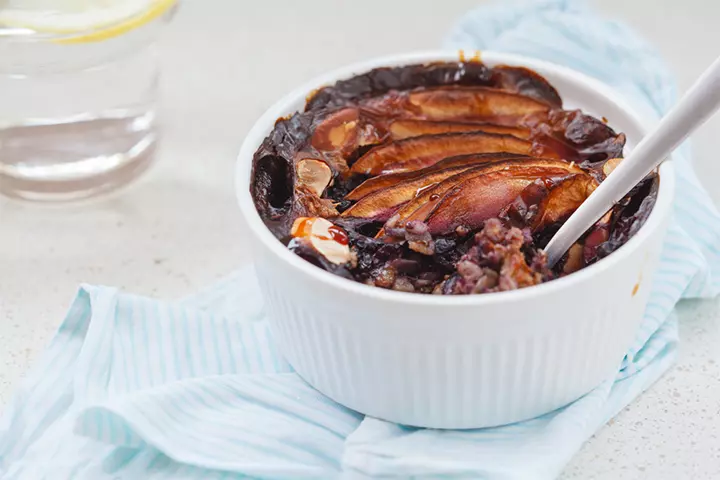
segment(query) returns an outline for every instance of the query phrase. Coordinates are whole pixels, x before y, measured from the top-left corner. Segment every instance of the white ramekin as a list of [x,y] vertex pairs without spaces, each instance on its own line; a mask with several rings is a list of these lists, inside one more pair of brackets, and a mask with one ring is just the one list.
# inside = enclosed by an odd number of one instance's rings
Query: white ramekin
[[[473,296],[434,296],[388,291],[343,279],[321,270],[287,250],[267,229],[256,211],[249,190],[252,156],[278,118],[303,108],[307,94],[317,88],[377,67],[457,59],[457,52],[426,52],[382,58],[357,64],[331,72],[295,90],[270,108],[257,122],[244,140],[237,163],[236,182],[239,204],[249,226],[255,263],[274,336],[288,361],[308,383],[338,403],[365,414],[407,425],[443,428],[476,428],[510,423],[534,417],[570,403],[613,375],[634,337],[645,308],[671,211],[674,186],[673,166],[666,162],[660,170],[661,182],[656,205],[646,224],[626,245],[598,263],[562,279],[522,290]],[[503,64],[528,66],[543,75],[559,90],[567,108],[579,107],[593,115],[606,117],[614,128],[627,134],[630,149],[648,129],[649,122],[641,120],[606,85],[573,70],[541,61],[507,54],[484,52],[481,59],[489,65]]]

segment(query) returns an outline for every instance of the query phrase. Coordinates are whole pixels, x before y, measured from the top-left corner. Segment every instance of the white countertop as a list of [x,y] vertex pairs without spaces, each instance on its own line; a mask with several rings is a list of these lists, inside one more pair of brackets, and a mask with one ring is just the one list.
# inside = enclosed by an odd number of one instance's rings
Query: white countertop
[[[243,223],[234,200],[232,172],[236,151],[251,124],[276,98],[298,84],[326,70],[364,58],[401,51],[438,47],[453,21],[479,0],[352,1],[316,0],[312,2],[280,1],[187,0],[168,32],[162,47],[164,140],[155,166],[137,182],[111,195],[79,205],[40,206],[0,199],[0,407],[8,402],[14,389],[57,328],[79,282],[115,285],[134,292],[166,298],[186,295],[235,269],[248,260]],[[682,341],[679,364],[591,439],[568,466],[562,479],[637,479],[720,478],[720,302],[685,302],[679,307]],[[657,44],[672,66],[683,89],[720,53],[720,2],[708,0],[596,0],[602,11],[626,20]],[[720,164],[716,157],[720,120],[716,118],[694,137],[697,164],[701,176],[720,202],[720,191],[712,182],[720,177]]]

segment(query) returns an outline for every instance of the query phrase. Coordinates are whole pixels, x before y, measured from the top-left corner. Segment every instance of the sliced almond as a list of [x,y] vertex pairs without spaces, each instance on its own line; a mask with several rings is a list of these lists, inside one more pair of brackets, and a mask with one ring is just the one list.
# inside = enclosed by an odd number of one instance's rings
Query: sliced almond
[[359,117],[359,110],[356,108],[345,108],[329,115],[325,119],[322,123],[318,125],[312,138],[312,145],[319,150],[324,151],[331,151],[340,150],[348,144],[353,142],[354,138],[357,134],[357,130]]
[[603,165],[602,170],[606,178],[612,171],[614,171],[616,167],[622,162],[623,158],[611,158],[613,159],[608,159]]
[[575,272],[583,267],[583,246],[579,243],[574,243],[568,251],[568,256],[564,266],[563,267],[563,272],[567,274]]
[[595,224],[598,225],[608,225],[610,222],[612,218],[612,210],[610,210]]
[[296,169],[298,184],[307,186],[313,192],[320,197],[330,183],[332,179],[332,172],[329,166],[323,160],[311,159],[301,159],[297,164]]
[[295,238],[303,239],[309,242],[312,247],[321,255],[331,262],[339,265],[347,263],[351,261],[351,255],[346,232],[329,221],[320,217],[299,217],[294,222],[291,229],[291,235]]

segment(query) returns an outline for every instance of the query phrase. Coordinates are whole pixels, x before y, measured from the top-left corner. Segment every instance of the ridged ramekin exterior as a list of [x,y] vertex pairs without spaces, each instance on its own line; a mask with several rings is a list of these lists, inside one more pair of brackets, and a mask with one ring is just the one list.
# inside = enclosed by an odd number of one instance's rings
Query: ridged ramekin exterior
[[486,306],[428,307],[414,309],[392,302],[374,301],[329,288],[288,269],[270,252],[265,252],[256,262],[260,284],[267,301],[267,312],[275,339],[293,367],[310,384],[334,400],[350,408],[375,417],[409,425],[442,428],[473,428],[505,424],[545,414],[578,398],[615,373],[633,339],[643,313],[660,250],[662,234],[660,230],[617,270],[606,270],[573,285],[544,294]]
[[[254,246],[254,260],[274,337],[289,362],[308,383],[335,401],[362,413],[406,425],[442,428],[477,428],[511,423],[547,413],[584,395],[616,372],[637,331],[643,315],[671,211],[673,174],[670,164],[662,166],[659,200],[647,223],[629,243],[599,263],[567,277],[542,285],[512,292],[449,298],[387,291],[350,282],[326,273],[290,253],[270,234],[258,216],[248,192],[251,156],[278,117],[301,108],[306,94],[318,86],[376,66],[453,58],[451,54],[434,52],[373,61],[334,72],[284,98],[263,116],[247,137],[239,155],[237,175],[238,195]],[[495,63],[526,65],[547,76],[574,105],[606,114],[633,139],[639,139],[647,128],[602,85],[575,72],[542,62],[507,55],[484,53],[483,58]]]

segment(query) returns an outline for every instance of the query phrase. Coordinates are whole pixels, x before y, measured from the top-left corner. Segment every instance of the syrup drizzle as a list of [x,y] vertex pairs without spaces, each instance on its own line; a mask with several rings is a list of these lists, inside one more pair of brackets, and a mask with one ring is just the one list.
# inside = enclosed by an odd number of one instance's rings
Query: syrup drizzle
[[349,238],[347,234],[344,230],[337,226],[334,225],[328,228],[328,230],[333,240],[342,245],[349,245]]

